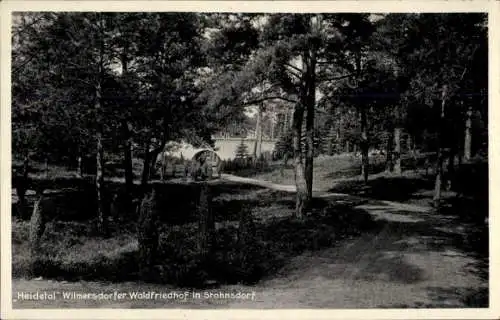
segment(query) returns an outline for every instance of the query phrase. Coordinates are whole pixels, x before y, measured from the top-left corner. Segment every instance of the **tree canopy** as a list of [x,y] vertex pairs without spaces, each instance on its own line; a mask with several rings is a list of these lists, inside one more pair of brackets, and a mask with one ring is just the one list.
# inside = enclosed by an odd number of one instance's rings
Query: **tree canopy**
[[[421,148],[453,148],[454,153],[464,152],[464,133],[467,114],[471,108],[480,123],[475,128],[487,128],[488,52],[486,15],[478,13],[423,13],[374,15],[366,13],[269,14],[225,13],[110,13],[99,12],[51,13],[29,12],[14,14],[12,57],[12,106],[13,148],[15,157],[48,157],[58,161],[75,161],[75,155],[96,155],[95,139],[101,140],[106,153],[124,153],[129,160],[132,146],[149,167],[168,141],[185,140],[194,144],[210,143],[215,134],[229,131],[240,137],[254,127],[266,125],[271,136],[287,142],[293,150],[298,199],[297,216],[301,216],[312,193],[313,157],[320,153],[332,153],[359,147],[363,158],[361,172],[368,178],[368,149],[387,145],[397,165],[401,132]],[[253,120],[244,112],[249,105],[262,113],[262,119]],[[485,143],[484,134],[480,134],[473,144],[477,150]],[[393,139],[395,151],[390,146]]]

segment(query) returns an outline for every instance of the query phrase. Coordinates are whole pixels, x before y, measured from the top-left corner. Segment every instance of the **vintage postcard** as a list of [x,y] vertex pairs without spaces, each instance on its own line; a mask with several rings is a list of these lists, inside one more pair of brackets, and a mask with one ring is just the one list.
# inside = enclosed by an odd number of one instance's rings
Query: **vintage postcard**
[[496,155],[499,60],[500,4],[496,1],[317,1],[7,1],[1,4],[1,189],[2,319],[286,318],[299,319],[499,319],[498,242],[494,240],[498,217]]

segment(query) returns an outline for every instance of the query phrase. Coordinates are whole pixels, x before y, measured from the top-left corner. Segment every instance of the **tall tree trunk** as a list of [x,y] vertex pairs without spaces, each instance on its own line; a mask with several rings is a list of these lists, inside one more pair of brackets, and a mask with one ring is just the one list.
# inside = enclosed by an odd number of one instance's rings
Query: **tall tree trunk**
[[305,177],[307,188],[307,197],[309,202],[312,198],[313,173],[314,149],[314,129],[313,125],[314,121],[314,110],[313,112],[314,105],[311,109],[308,105],[308,110],[306,114],[306,146],[305,169]]
[[[104,184],[104,173],[103,158],[104,154],[102,142],[102,133],[101,124],[99,120],[98,125],[98,129],[96,135],[96,179],[95,183],[97,200],[97,227],[98,231],[101,235],[105,235],[107,232],[107,220],[104,203],[104,196],[103,192]],[[98,114],[100,114],[101,102],[101,86],[99,82],[96,88],[96,98],[95,108]]]
[[394,168],[393,157],[393,150],[394,134],[394,130],[390,130],[388,134],[388,136],[386,146],[386,172],[393,172]]
[[49,174],[48,159],[46,156],[44,160],[44,165],[45,179],[48,179],[49,178]]
[[256,118],[255,135],[255,139],[253,151],[252,156],[255,163],[260,155],[261,131],[261,124],[262,110],[262,106],[259,106],[257,110]]
[[163,181],[167,178],[168,161],[167,161],[165,152],[161,153],[160,154],[160,168],[160,180]]
[[[451,185],[452,179],[454,175],[455,167],[455,158],[458,152],[457,148],[457,144],[456,141],[452,140],[449,146],[448,160],[447,165],[447,173],[446,190],[450,190],[452,186]],[[457,131],[456,124],[452,119],[450,126],[448,130],[452,132],[454,135]]]
[[148,142],[146,143],[145,148],[145,153],[144,160],[143,169],[141,177],[141,184],[144,188],[148,183],[151,177],[152,172],[154,172],[157,160],[159,155],[165,147],[166,141],[165,139],[158,148],[149,151],[150,143]]
[[102,112],[102,83],[104,79],[104,43],[103,39],[104,35],[103,28],[103,21],[101,18],[100,35],[99,61],[98,68],[98,79],[95,88],[95,107],[97,123],[96,142],[96,179],[95,183],[97,198],[97,226],[98,232],[102,235],[106,235],[108,231],[106,212],[104,204],[104,196],[103,192],[104,184],[104,173],[103,158],[104,154],[102,142],[103,123]]
[[134,185],[134,175],[132,159],[132,136],[130,132],[130,124],[125,119],[122,123],[122,127],[124,136],[123,153],[124,157],[123,158],[123,166],[125,170],[125,187],[128,193],[132,192]]
[[401,161],[401,136],[402,128],[398,127],[395,127],[394,132],[394,151],[393,155],[394,159],[394,173],[398,174],[402,174]]
[[77,173],[80,178],[83,177],[83,166],[81,154],[77,159],[78,166],[77,169]]
[[436,175],[434,191],[434,195],[433,199],[435,207],[439,207],[440,202],[441,198],[442,172],[442,166],[443,162],[442,151],[439,147],[437,156],[438,158],[436,166]]
[[26,155],[23,161],[23,172],[22,174],[24,179],[27,180],[28,180],[29,170],[30,166],[30,162],[29,155]]
[[416,156],[417,144],[416,136],[415,134],[411,135],[413,136],[412,141],[412,151],[415,156]]
[[411,135],[412,134],[408,133],[407,138],[407,150],[408,154],[411,154],[413,150],[412,145],[412,140]]
[[301,148],[302,126],[304,114],[304,108],[302,104],[298,103],[295,108],[292,125],[293,125],[293,132],[294,166],[294,171],[296,190],[296,201],[295,218],[300,219],[304,218],[304,213],[307,203],[307,184],[305,178],[305,172],[303,160],[303,156]]
[[[273,116],[270,120],[270,139],[273,140],[274,140],[275,132],[275,127],[274,118]],[[273,113],[271,114],[275,115],[275,109],[273,109]]]
[[126,139],[124,147],[124,156],[125,178],[125,182],[126,188],[128,193],[132,192],[134,181],[133,183],[134,178],[133,171],[132,150],[132,139],[129,135]]
[[316,100],[316,49],[312,47],[310,57],[309,64],[307,67],[308,77],[307,75],[306,106],[306,148],[305,171],[305,177],[307,189],[307,202],[309,203],[312,198],[314,152],[314,119]]
[[284,123],[282,131],[282,135],[286,135],[290,126],[289,125],[289,119],[288,121],[289,113],[289,109],[287,108],[285,108],[285,116]]
[[340,129],[338,128],[337,127],[336,136],[334,148],[334,153],[340,153],[342,152],[342,148],[340,134]]
[[105,235],[107,232],[107,220],[105,208],[104,203],[104,194],[103,190],[104,186],[103,163],[103,155],[104,155],[102,143],[102,137],[100,131],[97,135],[97,143],[96,166],[96,188],[98,209],[97,216],[97,227],[100,234]]
[[[134,179],[133,173],[132,146],[132,142],[131,125],[125,118],[122,123],[123,130],[124,136],[124,160],[125,178],[125,182],[127,193],[131,193],[133,189]],[[124,45],[124,50],[120,56],[122,67],[122,76],[126,85],[127,82],[128,70],[128,45]]]
[[442,97],[441,112],[439,120],[439,132],[437,136],[437,156],[436,171],[436,175],[434,193],[433,201],[436,208],[440,207],[441,195],[442,182],[443,168],[443,163],[442,140],[443,130],[442,126],[444,125],[445,110],[445,106],[447,95],[447,86],[445,85],[442,90]]
[[150,178],[156,174],[156,164],[158,160],[159,154],[159,152],[156,152],[154,149],[151,153],[150,160],[149,178]]
[[361,131],[361,143],[360,143],[362,159],[361,170],[361,174],[366,184],[368,181],[368,168],[369,164],[368,153],[369,146],[368,144],[367,121],[366,106],[362,104],[359,97],[360,81],[361,74],[362,68],[361,66],[362,54],[360,49],[355,55],[355,68],[356,76],[355,80],[356,84],[356,88],[355,88],[357,100],[357,106],[360,113]]
[[362,159],[361,170],[364,181],[366,184],[368,181],[368,171],[369,165],[368,150],[369,146],[368,145],[367,120],[366,111],[364,106],[360,106],[361,118],[361,147]]
[[472,114],[472,109],[473,108],[469,107],[466,114],[465,129],[464,150],[463,162],[467,163],[468,162],[470,161],[471,157],[471,153],[472,137],[471,133],[472,123],[472,118],[471,120]]
[[455,160],[456,154],[457,154],[455,145],[453,144],[450,148],[450,150],[448,156],[447,175],[447,183],[446,187],[449,191],[452,187],[452,179],[454,175],[455,171]]
[[415,173],[418,173],[419,168],[418,165],[418,160],[416,150],[416,142],[415,135],[410,133],[409,132],[410,140],[409,151],[412,158],[412,163],[413,169]]
[[259,124],[258,129],[259,129],[257,133],[257,150],[256,159],[260,158],[262,153],[262,142],[263,136],[262,121],[263,105],[261,105],[260,107],[259,105],[258,116],[258,120]]
[[283,162],[281,167],[280,168],[280,173],[281,177],[284,177],[284,170],[286,169],[288,162],[288,152],[285,152],[283,156]]
[[330,130],[327,143],[327,154],[331,156],[332,154],[333,156],[333,147],[334,143],[333,139],[335,132],[333,125],[330,128]]
[[346,140],[345,148],[345,152],[348,153],[350,152],[350,144],[349,140]]
[[18,203],[17,205],[18,213],[21,219],[27,218],[27,212],[26,192],[28,188],[29,184],[29,155],[25,155],[23,162],[23,167],[22,174],[17,178],[16,189],[16,193],[18,197]]
[[150,147],[149,140],[144,147],[144,153],[143,168],[141,178],[141,184],[144,188],[148,183],[150,175],[151,152],[149,149]]

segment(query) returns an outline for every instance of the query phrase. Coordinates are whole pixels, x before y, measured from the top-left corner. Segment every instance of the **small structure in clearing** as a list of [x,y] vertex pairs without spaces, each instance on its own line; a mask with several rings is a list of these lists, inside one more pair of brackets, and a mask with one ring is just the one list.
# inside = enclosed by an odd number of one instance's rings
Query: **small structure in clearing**
[[193,155],[192,160],[192,166],[191,175],[195,180],[200,179],[209,179],[215,176],[220,176],[221,172],[221,168],[222,160],[214,150],[205,149],[197,152]]

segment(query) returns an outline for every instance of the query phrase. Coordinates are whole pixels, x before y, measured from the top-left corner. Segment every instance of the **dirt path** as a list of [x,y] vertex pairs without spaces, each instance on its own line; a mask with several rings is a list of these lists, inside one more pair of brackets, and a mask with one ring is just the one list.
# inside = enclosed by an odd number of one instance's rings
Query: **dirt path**
[[[256,293],[250,299],[207,299],[167,300],[127,299],[120,301],[59,300],[46,302],[42,305],[16,299],[18,292],[52,291],[119,292],[140,291],[171,292],[176,289],[166,286],[139,285],[134,283],[106,284],[94,282],[67,283],[40,281],[13,280],[14,307],[81,307],[128,308],[132,307],[153,308],[183,307],[248,308],[349,308],[454,307],[458,308],[472,306],[487,307],[487,280],[482,276],[481,261],[459,245],[462,238],[467,236],[462,225],[452,218],[439,215],[428,207],[385,201],[369,201],[355,208],[367,212],[384,225],[379,231],[365,234],[358,238],[344,241],[336,247],[303,254],[292,259],[280,273],[271,279],[264,280],[255,286],[225,286],[212,292],[231,292]],[[293,186],[281,186],[266,182],[224,174],[222,179],[259,185],[273,189],[293,192]],[[326,197],[339,195],[317,191],[318,196]]]
[[[278,184],[267,181],[249,178],[242,177],[230,174],[222,174],[221,179],[223,180],[248,184],[254,185],[262,187],[279,191],[290,192],[296,192],[296,186],[292,185],[288,185]],[[322,197],[322,198],[326,197],[335,196],[348,196],[348,194],[340,193],[330,193],[318,188],[313,188],[313,197]],[[334,182],[338,180],[334,180]]]
[[[391,203],[383,205],[362,205],[357,207],[370,213],[377,219],[387,223],[379,233],[366,234],[359,238],[346,242],[335,248],[307,253],[295,258],[282,272],[282,277],[262,283],[255,308],[291,308],[295,307],[334,308],[428,307],[454,307],[461,308],[484,302],[473,299],[485,299],[484,295],[487,290],[487,281],[479,277],[477,259],[449,245],[449,237],[456,229],[448,233],[438,231],[444,223],[419,210],[410,211],[408,207]],[[232,303],[232,307],[253,307],[254,303],[241,301]]]

